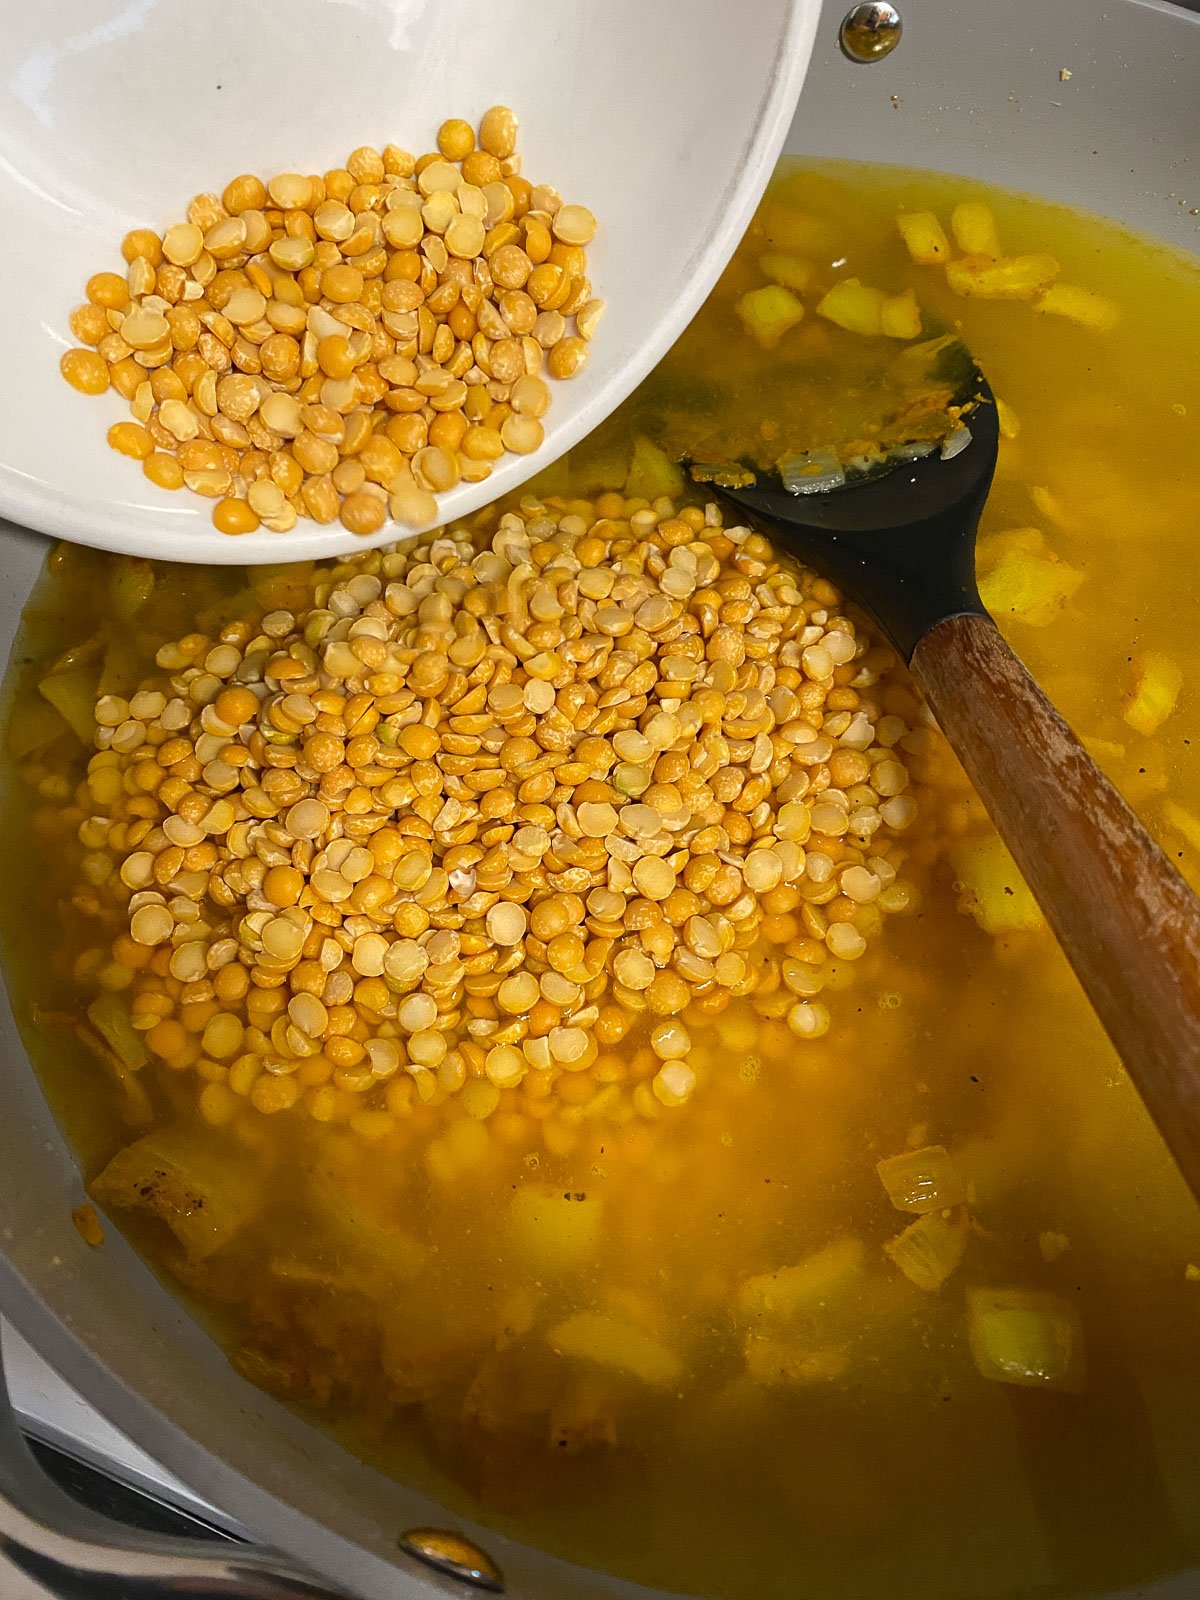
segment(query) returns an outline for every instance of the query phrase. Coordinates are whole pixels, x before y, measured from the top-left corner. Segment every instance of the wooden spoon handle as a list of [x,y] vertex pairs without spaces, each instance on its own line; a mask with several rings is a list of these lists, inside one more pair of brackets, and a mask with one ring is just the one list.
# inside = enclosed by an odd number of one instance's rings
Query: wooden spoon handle
[[960,614],[938,624],[919,642],[911,663],[913,675],[1040,905],[1190,1187],[1200,1199],[1200,903],[986,617]]

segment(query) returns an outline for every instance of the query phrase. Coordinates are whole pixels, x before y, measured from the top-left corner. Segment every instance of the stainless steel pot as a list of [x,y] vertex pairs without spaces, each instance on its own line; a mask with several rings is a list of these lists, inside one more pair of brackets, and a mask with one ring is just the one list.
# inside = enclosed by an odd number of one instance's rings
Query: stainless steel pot
[[[462,1582],[421,1564],[397,1545],[408,1529],[460,1527],[503,1571],[509,1592],[529,1600],[578,1600],[635,1591],[448,1517],[435,1503],[375,1473],[234,1373],[221,1353],[118,1235],[103,1252],[80,1251],[68,1214],[80,1197],[79,1176],[32,1072],[6,1002],[0,1006],[0,1071],[6,1115],[0,1126],[0,1309],[71,1383],[151,1455],[289,1559],[223,1557],[208,1565],[161,1545],[131,1556],[100,1529],[36,1486],[36,1469],[13,1454],[20,1445],[0,1417],[0,1480],[0,1591],[6,1600],[55,1594],[52,1561],[120,1574],[107,1588],[77,1578],[71,1594],[119,1596],[155,1594],[289,1596],[346,1593],[372,1600],[422,1600],[463,1592]],[[790,151],[881,160],[968,174],[1109,215],[1184,250],[1200,253],[1200,15],[1154,0],[899,0],[905,35],[897,51],[870,66],[850,65],[837,45],[844,4],[829,4],[813,65],[787,144]],[[19,613],[46,549],[40,538],[10,527],[0,532],[0,636],[11,644]],[[1196,1594],[1200,1574],[1193,1570],[1138,1594],[1173,1600]],[[684,0],[658,0],[666,25],[684,25]]]

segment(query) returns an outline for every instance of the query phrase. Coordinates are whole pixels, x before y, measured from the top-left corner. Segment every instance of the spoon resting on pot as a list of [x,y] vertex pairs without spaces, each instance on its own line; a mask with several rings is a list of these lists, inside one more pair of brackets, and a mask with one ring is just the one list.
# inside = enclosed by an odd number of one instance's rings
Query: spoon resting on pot
[[[867,613],[903,658],[1034,895],[1193,1193],[1200,1199],[1200,903],[1003,639],[980,599],[975,577],[975,534],[996,466],[999,431],[995,397],[970,358],[952,413],[965,415],[941,445],[848,479],[813,455],[811,478],[720,466],[688,469],[791,554],[841,587]],[[966,357],[961,345],[943,339],[939,356]]]

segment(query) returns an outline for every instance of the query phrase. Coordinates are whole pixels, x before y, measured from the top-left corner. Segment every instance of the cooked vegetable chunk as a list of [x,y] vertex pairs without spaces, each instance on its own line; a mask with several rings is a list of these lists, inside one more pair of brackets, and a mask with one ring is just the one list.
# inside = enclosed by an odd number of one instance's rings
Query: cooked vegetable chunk
[[170,1227],[188,1257],[198,1261],[225,1247],[261,1210],[265,1189],[265,1172],[229,1143],[190,1127],[175,1126],[155,1130],[117,1153],[90,1186],[95,1198],[108,1209],[146,1211]]
[[1045,925],[1042,913],[1003,842],[994,834],[959,841],[949,854],[958,880],[958,909],[974,917],[983,931],[996,936],[1025,931],[1036,931]]
[[876,1170],[892,1204],[897,1209],[921,1214],[960,1206],[967,1197],[963,1182],[948,1151],[941,1144],[896,1154],[878,1163]]
[[972,1356],[981,1375],[994,1381],[1025,1387],[1056,1389],[1079,1394],[1086,1386],[1086,1363],[1081,1323],[1074,1306],[1054,1296],[1016,1289],[979,1289],[968,1293],[968,1334]]

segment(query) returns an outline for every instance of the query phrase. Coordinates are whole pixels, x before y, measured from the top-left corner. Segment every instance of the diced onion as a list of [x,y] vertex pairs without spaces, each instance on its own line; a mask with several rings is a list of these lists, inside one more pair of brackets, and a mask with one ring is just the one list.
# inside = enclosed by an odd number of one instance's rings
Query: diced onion
[[940,453],[942,461],[952,459],[965,450],[972,440],[972,435],[970,430],[965,424],[959,423],[952,429],[943,442]]
[[785,489],[796,495],[822,493],[845,486],[846,474],[837,453],[831,447],[808,452],[797,452],[782,458],[779,463],[779,472]]
[[919,1217],[899,1234],[884,1244],[884,1252],[901,1272],[918,1288],[927,1292],[936,1292],[959,1265],[966,1247],[968,1227],[966,1215],[932,1212]]
[[937,1145],[902,1153],[877,1163],[878,1175],[895,1209],[919,1214],[956,1207],[966,1200],[965,1188],[950,1155],[943,1146]]

